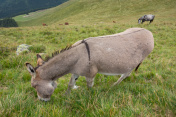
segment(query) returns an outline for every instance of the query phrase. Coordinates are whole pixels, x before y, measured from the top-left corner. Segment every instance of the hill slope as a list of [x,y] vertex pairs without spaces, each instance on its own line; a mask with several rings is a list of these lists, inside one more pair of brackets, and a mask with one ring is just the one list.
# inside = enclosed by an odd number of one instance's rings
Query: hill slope
[[62,23],[66,21],[71,23],[72,24],[88,24],[107,22],[112,22],[113,20],[117,22],[122,22],[126,23],[131,22],[137,22],[138,18],[145,14],[154,14],[158,20],[166,20],[166,14],[169,15],[172,20],[176,20],[174,14],[176,14],[176,1],[174,0],[156,0],[151,2],[150,0],[143,1],[139,0],[127,0],[123,1],[111,0],[98,1],[100,0],[70,0],[70,1],[58,6],[54,8],[49,9],[40,13],[33,13],[36,15],[31,15],[31,17],[27,17],[21,16],[15,17],[16,21],[18,21],[19,25],[22,26],[29,26],[40,25],[44,22],[49,24],[58,23],[56,24]]
[[30,11],[35,11],[40,9],[44,9],[48,8],[53,7],[62,3],[68,0],[49,0],[51,1],[45,0],[0,0],[0,18],[11,17],[15,16],[16,15],[27,13],[32,12]]

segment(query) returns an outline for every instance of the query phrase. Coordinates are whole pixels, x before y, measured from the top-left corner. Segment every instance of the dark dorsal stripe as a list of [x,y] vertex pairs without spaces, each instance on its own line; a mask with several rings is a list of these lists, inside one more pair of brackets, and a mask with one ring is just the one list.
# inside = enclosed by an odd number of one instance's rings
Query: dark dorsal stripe
[[86,47],[89,59],[89,63],[90,61],[90,51],[88,43],[84,40],[82,40],[82,43],[84,43]]

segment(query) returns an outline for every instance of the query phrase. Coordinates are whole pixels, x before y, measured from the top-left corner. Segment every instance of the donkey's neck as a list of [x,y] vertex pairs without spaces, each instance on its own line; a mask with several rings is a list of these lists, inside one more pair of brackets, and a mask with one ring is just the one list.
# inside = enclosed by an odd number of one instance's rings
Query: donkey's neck
[[75,50],[75,48],[72,48],[72,49],[64,51],[64,52],[59,54],[51,59],[42,66],[36,71],[38,71],[41,78],[43,79],[50,80],[54,80],[66,74],[70,73],[74,66],[78,60],[79,56],[78,58],[78,53],[74,52]]

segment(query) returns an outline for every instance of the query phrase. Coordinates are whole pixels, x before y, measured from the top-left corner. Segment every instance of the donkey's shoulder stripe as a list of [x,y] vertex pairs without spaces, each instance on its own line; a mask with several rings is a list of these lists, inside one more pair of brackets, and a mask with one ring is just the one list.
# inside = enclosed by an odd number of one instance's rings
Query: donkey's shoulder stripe
[[82,43],[84,43],[86,47],[88,54],[89,60],[90,62],[90,49],[88,43],[84,40],[82,40]]

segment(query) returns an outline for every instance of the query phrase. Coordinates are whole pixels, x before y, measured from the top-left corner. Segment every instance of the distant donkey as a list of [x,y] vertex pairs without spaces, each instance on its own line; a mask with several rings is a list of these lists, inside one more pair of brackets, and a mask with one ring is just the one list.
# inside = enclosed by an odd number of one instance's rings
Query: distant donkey
[[114,83],[114,85],[118,84],[124,79],[129,76],[133,69],[137,70],[139,66],[146,57],[150,54],[154,47],[154,41],[153,36],[151,32],[145,29],[141,28],[130,28],[123,32],[118,34],[95,37],[92,37],[79,41],[74,44],[69,48],[67,48],[63,51],[55,55],[46,62],[42,59],[40,55],[37,55],[37,66],[35,69],[30,63],[26,63],[27,69],[32,76],[31,81],[31,85],[36,89],[39,100],[48,101],[57,86],[55,80],[69,73],[73,73],[71,79],[68,85],[67,94],[69,94],[72,88],[78,88],[75,84],[79,76],[85,76],[86,78],[88,88],[92,87],[94,83],[94,78],[97,73],[108,75],[121,75],[118,81]]
[[[155,17],[155,15],[148,14],[150,15],[145,15],[138,19],[138,23],[140,24],[141,23],[141,24],[146,21],[150,21],[150,23],[153,22],[153,21]],[[141,21],[142,21],[143,22],[141,22]]]

